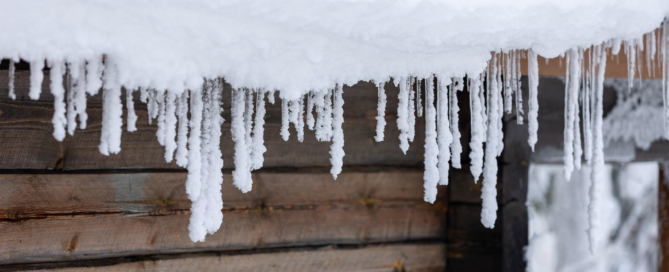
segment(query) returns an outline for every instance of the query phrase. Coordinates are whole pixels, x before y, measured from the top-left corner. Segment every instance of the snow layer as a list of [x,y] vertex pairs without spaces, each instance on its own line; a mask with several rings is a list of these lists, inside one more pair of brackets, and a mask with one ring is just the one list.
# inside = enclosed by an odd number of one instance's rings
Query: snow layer
[[158,2],[123,0],[45,0],[23,1],[1,0],[0,7],[7,16],[0,17],[2,40],[0,54],[4,57],[38,62],[47,58],[55,60],[98,60],[102,54],[115,59],[118,66],[118,83],[127,88],[147,87],[179,92],[199,87],[205,78],[223,77],[234,87],[262,88],[281,91],[281,96],[292,100],[309,91],[330,88],[337,82],[349,85],[364,80],[411,75],[426,77],[433,73],[449,75],[480,72],[484,69],[492,51],[531,48],[540,55],[551,58],[577,46],[585,47],[614,38],[635,38],[656,28],[669,11],[669,2],[664,0],[620,0],[616,1],[600,0],[508,0],[504,1],[370,0],[362,1],[340,0],[320,1],[302,0],[196,0],[190,1],[168,0]]

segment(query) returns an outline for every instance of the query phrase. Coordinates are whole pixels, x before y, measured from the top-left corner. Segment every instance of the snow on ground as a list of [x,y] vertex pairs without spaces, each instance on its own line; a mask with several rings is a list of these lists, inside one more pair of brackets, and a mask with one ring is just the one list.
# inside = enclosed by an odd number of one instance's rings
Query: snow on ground
[[[655,61],[663,64],[664,123],[669,121],[669,32],[668,21],[658,30],[669,11],[668,0],[508,0],[504,1],[482,0],[189,0],[140,1],[122,0],[46,0],[24,1],[0,0],[0,7],[6,16],[0,16],[0,57],[11,59],[10,76],[14,70],[13,63],[23,59],[31,64],[30,98],[39,99],[45,61],[52,74],[51,91],[55,95],[54,136],[59,141],[75,131],[77,115],[80,128],[86,127],[85,103],[87,94],[94,95],[102,88],[104,105],[100,153],[111,156],[121,151],[122,114],[121,90],[139,90],[149,112],[149,120],[158,119],[157,141],[166,148],[165,158],[189,169],[186,191],[193,202],[189,237],[194,241],[203,241],[206,234],[216,232],[222,221],[220,192],[222,160],[219,146],[222,80],[232,85],[235,98],[232,107],[231,133],[235,143],[233,183],[245,193],[252,188],[251,171],[262,167],[264,148],[263,132],[264,96],[273,104],[275,90],[280,92],[283,122],[281,136],[287,141],[291,122],[296,128],[298,140],[303,141],[305,96],[307,100],[307,128],[315,130],[319,141],[331,141],[332,177],[340,174],[344,159],[343,104],[344,86],[370,79],[379,85],[379,111],[387,107],[384,86],[390,79],[401,88],[397,112],[402,152],[414,141],[416,120],[426,107],[430,124],[426,144],[435,151],[426,153],[425,201],[434,202],[437,185],[448,185],[448,168],[461,168],[462,140],[458,126],[459,114],[456,92],[474,90],[473,123],[476,135],[472,142],[472,174],[483,175],[482,224],[494,228],[496,217],[497,158],[504,150],[502,118],[514,108],[520,125],[524,118],[520,80],[520,63],[527,60],[532,80],[529,114],[529,145],[534,146],[537,128],[537,55],[552,58],[568,51],[564,170],[567,174],[580,168],[582,151],[595,166],[592,178],[598,180],[603,166],[602,95],[606,57],[625,49],[631,74]],[[590,239],[598,232],[597,201],[601,186],[594,183],[590,190]],[[424,89],[426,99],[436,101],[436,108],[422,106],[422,79],[434,78],[435,89]],[[383,141],[384,112],[377,113],[376,140]],[[136,115],[127,114],[128,130],[133,132]],[[584,151],[580,143],[581,122],[586,139]],[[8,95],[14,98],[11,78]],[[586,120],[579,120],[581,106]],[[58,75],[66,75],[65,85]]]

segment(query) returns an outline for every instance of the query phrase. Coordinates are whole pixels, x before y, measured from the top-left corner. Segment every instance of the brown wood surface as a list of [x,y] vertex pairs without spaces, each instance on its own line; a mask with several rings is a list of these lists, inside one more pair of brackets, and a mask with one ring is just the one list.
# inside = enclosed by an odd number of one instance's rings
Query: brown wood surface
[[0,238],[0,264],[76,260],[177,252],[191,252],[215,250],[238,250],[287,246],[376,243],[421,240],[445,240],[447,201],[443,186],[438,201],[433,205],[423,202],[422,173],[414,171],[395,172],[343,173],[335,182],[327,173],[260,173],[254,175],[254,190],[244,195],[230,184],[228,174],[223,189],[224,207],[224,220],[220,230],[202,243],[192,243],[188,237],[189,203],[184,192],[185,173],[91,174],[18,174],[2,175],[0,182],[1,201]]
[[[99,95],[89,98],[87,112],[89,117],[87,130],[77,130],[74,136],[67,136],[63,142],[56,141],[52,135],[53,99],[48,88],[49,76],[45,75],[41,100],[31,101],[27,96],[29,84],[27,71],[19,71],[16,78],[17,100],[7,98],[7,75],[0,75],[0,144],[3,148],[0,154],[0,169],[57,169],[70,170],[93,169],[180,169],[174,162],[169,164],[164,161],[164,149],[156,140],[156,122],[149,126],[146,106],[138,101],[138,93],[135,94],[138,132],[122,132],[122,151],[118,155],[103,156],[98,152],[101,124],[101,105]],[[344,93],[345,104],[344,109],[345,121],[343,127],[346,139],[344,165],[421,165],[423,158],[423,148],[424,128],[422,119],[418,119],[415,140],[405,156],[399,148],[398,131],[395,124],[398,87],[387,83],[388,105],[386,115],[385,141],[378,143],[374,141],[376,122],[377,89],[374,84],[362,82],[346,89]],[[304,143],[297,142],[294,129],[291,125],[291,139],[285,143],[279,135],[281,120],[280,98],[275,105],[268,104],[265,129],[265,144],[268,150],[265,154],[264,167],[296,167],[329,166],[330,142],[318,142],[312,131],[305,129]],[[234,169],[232,156],[234,148],[230,135],[230,89],[228,85],[223,94],[224,114],[223,134],[221,138],[221,146],[226,169]]]
[[194,256],[181,256],[174,258],[163,258],[115,264],[106,266],[92,267],[74,267],[49,269],[41,271],[65,271],[78,272],[91,271],[108,272],[169,271],[207,271],[252,272],[270,271],[285,272],[307,271],[376,272],[434,272],[446,270],[446,262],[444,257],[446,253],[446,246],[442,244],[401,244],[399,245],[371,246],[352,249],[330,248],[323,248],[315,250],[252,254],[232,255],[205,254]]

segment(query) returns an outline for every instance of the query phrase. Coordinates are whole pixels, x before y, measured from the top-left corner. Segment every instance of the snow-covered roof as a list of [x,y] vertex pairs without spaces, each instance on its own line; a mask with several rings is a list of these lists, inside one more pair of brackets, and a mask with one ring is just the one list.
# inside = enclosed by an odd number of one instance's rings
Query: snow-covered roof
[[142,1],[132,0],[42,0],[26,1],[4,0],[0,2],[3,15],[0,21],[0,56],[31,61],[48,59],[73,61],[99,58],[103,53],[118,66],[120,84],[129,88],[146,87],[179,92],[200,86],[205,78],[222,77],[235,87],[278,89],[283,97],[294,99],[306,91],[330,88],[336,83],[353,84],[358,81],[410,75],[426,77],[431,74],[452,76],[479,73],[484,69],[492,51],[519,49],[532,49],[541,56],[554,57],[573,47],[588,47],[614,38],[631,39],[655,29],[669,12],[669,1],[663,0],[422,0],[181,0]]

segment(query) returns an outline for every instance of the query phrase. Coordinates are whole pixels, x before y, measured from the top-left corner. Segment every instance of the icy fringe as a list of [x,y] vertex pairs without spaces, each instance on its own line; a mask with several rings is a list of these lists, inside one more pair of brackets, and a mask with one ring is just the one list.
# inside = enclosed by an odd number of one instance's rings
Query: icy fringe
[[[470,169],[476,183],[482,175],[482,201],[481,222],[485,227],[494,228],[497,211],[497,159],[504,149],[502,123],[504,113],[515,113],[516,124],[524,124],[523,99],[520,68],[521,59],[527,57],[529,91],[528,112],[528,144],[533,150],[538,138],[538,55],[532,51],[494,52],[484,72],[467,75],[434,75],[418,77],[409,75],[392,80],[399,87],[397,119],[401,152],[406,153],[415,135],[416,117],[425,116],[425,146],[424,200],[433,204],[437,197],[437,185],[448,185],[450,166],[459,168],[462,149],[459,128],[458,92],[468,90],[471,120]],[[658,67],[662,73],[662,86],[666,137],[669,138],[669,22],[665,20],[661,28],[642,38],[625,41],[614,40],[587,48],[575,48],[566,52],[565,122],[564,141],[564,173],[567,178],[580,166],[582,159],[592,166],[588,233],[592,252],[596,250],[599,225],[599,196],[604,164],[602,125],[602,106],[603,84],[607,54],[617,55],[621,48],[626,52],[631,88],[635,74],[641,76],[645,67],[649,76],[655,75]],[[221,192],[223,159],[220,150],[223,79],[206,79],[201,89],[179,91],[139,88],[139,100],[147,105],[149,125],[157,118],[157,139],[165,148],[165,160],[187,168],[186,192],[193,203],[191,208],[190,237],[193,241],[204,241],[206,235],[217,231],[223,221]],[[74,135],[78,123],[80,129],[86,129],[86,95],[96,95],[102,88],[103,110],[99,150],[104,156],[121,152],[121,136],[123,119],[122,88],[115,59],[107,57],[104,65],[100,59],[71,61],[59,60],[30,60],[30,99],[36,99],[40,97],[45,62],[50,68],[50,90],[54,97],[53,136],[61,142],[67,134]],[[331,141],[331,173],[335,180],[342,171],[344,152],[343,84],[336,84],[333,89],[311,91],[292,101],[282,99],[282,138],[287,141],[290,137],[289,125],[293,123],[299,142],[304,140],[304,126],[314,131],[317,141]],[[266,150],[264,143],[265,96],[274,105],[275,90],[232,88],[231,135],[235,144],[233,182],[242,192],[249,192],[253,186],[252,171],[262,167]],[[384,141],[387,80],[375,80],[378,90],[376,141]],[[125,88],[127,128],[130,132],[137,130],[133,88]],[[14,87],[15,60],[9,60],[9,98],[16,99]]]

